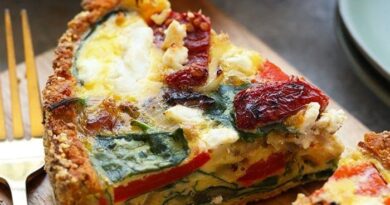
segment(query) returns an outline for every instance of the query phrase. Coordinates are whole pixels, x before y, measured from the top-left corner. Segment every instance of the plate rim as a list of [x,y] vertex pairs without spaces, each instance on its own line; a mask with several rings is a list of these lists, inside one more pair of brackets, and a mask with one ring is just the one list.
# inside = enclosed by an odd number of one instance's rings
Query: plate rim
[[[390,107],[390,92],[385,90],[387,89],[379,82],[375,78],[372,73],[379,75],[378,77],[382,77],[386,82],[386,83],[390,83],[390,82],[385,80],[387,79],[379,73],[378,73],[376,69],[370,68],[365,69],[365,67],[374,67],[367,61],[369,60],[363,57],[361,59],[356,55],[365,55],[359,52],[358,45],[354,43],[354,41],[352,37],[347,30],[345,24],[343,24],[340,13],[336,11],[335,20],[335,30],[337,39],[342,49],[351,63],[353,69],[360,80],[380,99],[386,104]],[[348,41],[352,41],[350,43],[354,45],[350,45]],[[367,66],[361,65],[363,64],[367,64]]]
[[340,19],[344,25],[346,27],[350,37],[354,41],[356,46],[364,55],[368,61],[372,65],[371,67],[375,69],[390,82],[390,66],[388,71],[386,67],[377,55],[373,54],[373,50],[369,49],[367,45],[357,33],[359,33],[352,24],[350,19],[347,17],[346,12],[347,3],[354,2],[357,0],[338,0],[338,4],[337,9],[339,13]]

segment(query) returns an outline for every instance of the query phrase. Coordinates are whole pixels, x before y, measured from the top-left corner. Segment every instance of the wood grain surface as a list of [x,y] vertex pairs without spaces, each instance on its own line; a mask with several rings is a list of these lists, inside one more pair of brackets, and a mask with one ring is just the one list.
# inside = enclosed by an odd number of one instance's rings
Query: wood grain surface
[[[262,41],[254,36],[242,26],[235,22],[212,5],[206,0],[194,1],[184,0],[173,0],[172,3],[174,9],[183,11],[187,10],[191,10],[195,11],[200,9],[205,13],[211,17],[213,28],[218,32],[223,32],[228,33],[233,42],[240,46],[259,51],[262,55],[275,63],[288,73],[296,75],[300,75],[297,70],[284,60]],[[49,181],[45,173],[43,173],[31,179],[28,183],[29,204],[54,204],[54,201]],[[354,147],[368,129],[351,115],[347,113],[348,118],[344,125],[338,133],[341,140],[348,149]],[[40,87],[43,90],[48,76],[52,73],[51,62],[53,58],[53,52],[50,50],[36,57],[36,61],[38,70]],[[322,183],[315,183],[296,188],[276,197],[258,204],[290,204],[295,199],[297,192],[310,192],[313,187],[317,187]],[[30,133],[28,117],[27,98],[25,74],[25,68],[23,64],[18,65],[18,76],[20,80],[21,102],[22,100],[23,118],[25,123],[26,137]],[[0,81],[3,92],[3,99],[5,99],[5,107],[6,115],[10,116],[10,110],[8,86],[8,72],[0,73]],[[11,204],[10,195],[6,185],[0,185],[0,205],[5,204]],[[330,107],[339,109],[340,107],[333,101],[331,101]],[[6,126],[10,128],[11,120],[8,116],[6,120]],[[10,129],[8,130],[8,136],[11,136]]]

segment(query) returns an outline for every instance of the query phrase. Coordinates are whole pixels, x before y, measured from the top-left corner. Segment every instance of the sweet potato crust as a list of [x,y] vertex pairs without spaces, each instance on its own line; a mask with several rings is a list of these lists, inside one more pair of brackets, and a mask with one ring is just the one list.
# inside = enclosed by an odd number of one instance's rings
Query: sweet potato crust
[[53,63],[54,74],[50,76],[43,92],[44,104],[44,120],[45,132],[44,141],[46,160],[45,169],[50,179],[54,192],[58,204],[86,204],[93,203],[93,194],[98,194],[102,192],[102,186],[99,181],[98,177],[89,160],[87,152],[77,135],[76,124],[76,120],[77,114],[75,105],[67,105],[51,110],[50,105],[75,95],[76,80],[71,73],[74,52],[80,39],[89,28],[108,12],[112,10],[119,5],[120,0],[85,0],[82,4],[83,11],[68,23],[68,28],[59,40],[58,46],[55,51],[55,57]]

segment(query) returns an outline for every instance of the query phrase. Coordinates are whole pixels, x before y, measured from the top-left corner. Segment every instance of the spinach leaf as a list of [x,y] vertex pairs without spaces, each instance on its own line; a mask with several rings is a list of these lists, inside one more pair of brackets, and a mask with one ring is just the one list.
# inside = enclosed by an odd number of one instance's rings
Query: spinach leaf
[[147,132],[153,129],[151,126],[141,121],[137,120],[133,120],[131,123],[131,125],[139,127],[143,132]]
[[278,131],[286,133],[291,131],[283,124],[281,123],[274,123],[276,124],[271,124],[266,126],[260,127],[253,131],[254,132],[249,132],[239,131],[239,137],[247,141],[252,141],[258,137],[264,137],[268,135],[271,131]]
[[323,170],[319,172],[307,175],[303,175],[300,181],[305,182],[317,181],[324,180],[330,177],[334,172],[335,168],[331,168],[329,169]]
[[279,180],[278,176],[273,176],[268,178],[267,178],[258,184],[250,188],[243,188],[245,187],[235,188],[223,186],[212,186],[204,190],[195,193],[193,197],[194,204],[210,204],[208,203],[212,201],[212,199],[218,196],[222,196],[224,200],[228,201],[231,199],[246,195],[248,192],[250,193],[258,191],[259,192],[263,192],[268,191],[273,189],[273,188],[278,186],[278,180]]
[[203,109],[207,109],[208,108],[214,104],[214,100],[208,96],[205,95],[200,93],[191,91],[187,91],[172,89],[167,89],[163,95],[163,97],[166,103],[170,106],[178,105],[182,105],[190,107],[198,107]]
[[279,181],[279,177],[277,176],[272,176],[270,177],[269,177],[265,179],[259,183],[255,185],[255,187],[260,188],[262,188],[273,187],[277,185]]
[[240,86],[221,85],[219,89],[215,92],[209,96],[215,100],[213,106],[206,110],[205,114],[211,119],[225,126],[234,128],[238,131],[240,138],[246,141],[252,141],[259,137],[264,137],[268,135],[272,131],[276,130],[284,132],[290,131],[281,123],[277,123],[265,126],[258,128],[252,132],[246,132],[238,130],[235,126],[235,120],[233,107],[233,103],[235,95],[240,91],[249,87],[249,83],[244,85]]
[[96,136],[94,145],[90,155],[93,165],[108,178],[111,182],[116,183],[121,181],[128,177],[165,168],[174,166],[180,163],[186,158],[188,157],[189,149],[187,142],[184,137],[182,129],[179,129],[172,133],[163,132],[157,133],[152,133],[128,134],[117,136],[106,136],[100,135]]
[[213,106],[206,110],[205,114],[208,115],[209,118],[222,124],[229,127],[234,127],[234,122],[233,103],[234,97],[239,91],[244,89],[248,87],[248,85],[245,85],[237,87],[232,86],[228,85],[221,85],[219,89],[215,92],[211,93],[210,97],[214,99],[214,103]]

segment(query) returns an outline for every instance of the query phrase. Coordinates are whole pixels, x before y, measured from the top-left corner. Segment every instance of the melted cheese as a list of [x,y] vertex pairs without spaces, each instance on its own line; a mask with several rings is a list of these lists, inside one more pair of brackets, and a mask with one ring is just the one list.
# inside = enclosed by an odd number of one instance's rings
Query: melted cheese
[[107,96],[114,95],[140,100],[156,95],[160,90],[162,83],[155,79],[158,76],[157,67],[161,61],[161,51],[153,45],[153,32],[139,15],[135,13],[128,13],[122,21],[117,21],[117,18],[124,18],[117,15],[113,15],[106,21],[97,27],[81,46],[76,63],[77,77],[84,84],[80,88],[78,93],[82,96],[90,97],[91,96]]

